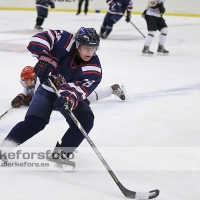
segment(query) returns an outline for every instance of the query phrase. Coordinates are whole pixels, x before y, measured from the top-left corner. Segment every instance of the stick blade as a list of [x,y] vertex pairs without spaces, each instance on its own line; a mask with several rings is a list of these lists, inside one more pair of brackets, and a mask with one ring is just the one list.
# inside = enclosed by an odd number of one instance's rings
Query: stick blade
[[122,192],[127,198],[131,199],[144,200],[153,199],[157,197],[159,195],[160,191],[158,189],[147,192],[135,192],[127,189],[120,183],[118,183],[118,185]]

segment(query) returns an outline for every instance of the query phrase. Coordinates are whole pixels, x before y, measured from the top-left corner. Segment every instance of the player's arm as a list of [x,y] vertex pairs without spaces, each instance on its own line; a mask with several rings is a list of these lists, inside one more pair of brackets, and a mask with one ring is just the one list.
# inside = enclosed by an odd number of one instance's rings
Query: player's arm
[[71,102],[71,106],[72,110],[75,109],[78,104],[78,102],[83,100],[87,98],[95,89],[101,81],[102,76],[101,71],[101,67],[96,65],[97,66],[86,66],[81,68],[83,69],[80,69],[82,74],[81,79],[77,79],[76,81],[60,85],[58,88],[60,93],[62,97],[66,98]]
[[[38,77],[41,83],[41,84],[45,82],[48,77],[54,70],[57,66],[58,60],[62,57],[66,55],[70,49],[70,47],[72,44],[74,40],[73,39],[73,35],[65,31],[59,30],[50,30],[37,34],[33,36],[27,48],[31,52],[33,56],[38,58],[38,63],[35,65],[34,70],[35,73]],[[54,49],[56,49],[56,54],[54,54]]]

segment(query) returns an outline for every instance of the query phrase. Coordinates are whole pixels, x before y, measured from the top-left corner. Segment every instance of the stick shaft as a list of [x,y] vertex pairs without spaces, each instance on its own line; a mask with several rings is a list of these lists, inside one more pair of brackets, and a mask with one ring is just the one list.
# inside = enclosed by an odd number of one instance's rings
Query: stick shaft
[[4,113],[0,116],[0,119],[5,115],[12,109],[15,107],[12,107],[9,109]]

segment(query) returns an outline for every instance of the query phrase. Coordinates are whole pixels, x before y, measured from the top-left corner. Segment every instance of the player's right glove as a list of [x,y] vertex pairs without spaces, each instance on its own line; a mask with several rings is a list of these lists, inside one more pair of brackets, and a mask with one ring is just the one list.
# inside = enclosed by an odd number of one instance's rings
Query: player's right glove
[[15,108],[17,108],[21,107],[24,103],[26,96],[25,95],[21,93],[22,94],[19,94],[12,100],[11,105]]
[[53,71],[57,66],[57,58],[53,57],[50,55],[46,53],[40,53],[39,56],[39,60],[35,66],[33,71],[34,71],[36,75],[37,75],[39,79],[41,84],[43,84],[47,79],[50,73],[54,72]]
[[62,116],[67,116],[68,114],[68,110],[69,110],[73,111],[71,110],[75,109],[76,106],[73,100],[74,99],[67,98],[69,97],[61,96],[59,97],[58,97],[54,104],[54,107],[64,115]]
[[49,4],[52,9],[56,7],[55,6],[54,2],[49,2]]

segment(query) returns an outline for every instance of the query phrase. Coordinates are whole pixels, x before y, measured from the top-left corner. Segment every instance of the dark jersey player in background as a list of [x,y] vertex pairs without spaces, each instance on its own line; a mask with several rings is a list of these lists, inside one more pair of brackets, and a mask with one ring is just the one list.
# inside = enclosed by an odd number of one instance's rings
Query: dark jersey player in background
[[43,24],[45,18],[47,18],[48,14],[48,7],[50,6],[51,8],[55,8],[54,0],[36,0],[35,6],[36,6],[37,11],[37,15],[35,29],[38,30],[42,30],[44,29],[40,26]]
[[109,10],[106,15],[104,19],[103,24],[102,24],[99,36],[103,38],[104,39],[108,37],[108,36],[111,32],[114,24],[122,18],[126,10],[127,12],[126,18],[125,20],[126,22],[130,22],[131,16],[131,11],[133,6],[132,4],[132,0],[106,0],[109,6]]
[[[18,123],[10,132],[1,144],[2,153],[4,145],[10,143],[15,145],[20,145],[44,129],[49,122],[51,113],[53,109],[60,111],[65,118],[69,125],[68,129],[65,133],[62,138],[61,144],[57,143],[53,153],[48,159],[48,160],[61,167],[71,170],[75,167],[75,162],[69,161],[68,156],[63,157],[63,155],[68,155],[71,153],[80,145],[84,138],[83,134],[69,116],[65,106],[71,109],[87,133],[89,133],[93,126],[94,116],[87,99],[87,96],[91,94],[99,84],[102,78],[102,74],[101,65],[98,56],[96,55],[96,51],[100,43],[100,41],[95,29],[81,27],[75,35],[63,30],[51,30],[39,33],[33,36],[27,48],[31,52],[33,56],[37,57],[38,61],[33,70],[40,80],[40,84],[34,95],[30,106],[26,114],[24,121]],[[58,97],[48,85],[46,81],[49,75],[50,74],[62,96]],[[52,156],[56,153],[58,156],[57,160]],[[57,80],[62,79],[61,85]],[[6,161],[6,159],[2,159],[1,155],[1,160]]]

